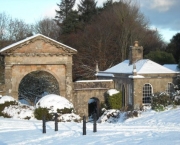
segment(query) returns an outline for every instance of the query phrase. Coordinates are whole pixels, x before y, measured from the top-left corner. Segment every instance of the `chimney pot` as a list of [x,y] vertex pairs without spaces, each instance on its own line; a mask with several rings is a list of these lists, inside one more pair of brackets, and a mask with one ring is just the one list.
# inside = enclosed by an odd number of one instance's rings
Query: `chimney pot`
[[134,44],[135,48],[136,47],[140,46],[138,45],[138,41],[135,41]]

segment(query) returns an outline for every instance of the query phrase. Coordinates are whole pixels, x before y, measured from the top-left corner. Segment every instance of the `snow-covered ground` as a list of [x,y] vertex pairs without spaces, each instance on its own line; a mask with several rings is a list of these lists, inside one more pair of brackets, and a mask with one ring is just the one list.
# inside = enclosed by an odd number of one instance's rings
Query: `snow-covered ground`
[[87,135],[82,135],[82,123],[68,122],[59,122],[58,125],[59,130],[55,132],[54,129],[54,122],[52,121],[46,123],[46,134],[42,134],[42,121],[35,120],[9,119],[0,117],[0,145],[50,145],[87,145],[138,145],[180,145],[180,118],[179,120],[180,112],[180,106],[175,109],[170,109],[166,111],[160,112],[156,112],[151,110],[144,112],[138,117],[128,119],[124,121],[119,119],[117,123],[97,123],[97,132],[93,134],[93,123],[87,123]]

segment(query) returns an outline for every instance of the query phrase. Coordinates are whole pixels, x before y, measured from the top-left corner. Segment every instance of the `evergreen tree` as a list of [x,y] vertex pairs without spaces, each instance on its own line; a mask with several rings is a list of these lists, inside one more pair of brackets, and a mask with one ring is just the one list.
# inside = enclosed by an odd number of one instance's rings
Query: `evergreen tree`
[[68,14],[70,15],[63,21],[62,25],[61,29],[62,27],[62,34],[69,34],[73,32],[76,32],[77,28],[78,30],[79,20],[78,11],[72,11]]
[[173,36],[173,37],[170,41],[170,42],[167,47],[167,52],[168,52],[172,53],[177,63],[179,61],[180,57],[180,33],[177,33],[177,34]]
[[68,16],[72,10],[73,7],[75,3],[75,0],[62,0],[60,4],[57,4],[58,8],[59,6],[59,12],[57,9],[56,12],[57,13],[56,18],[58,18],[59,20],[63,20],[67,19]]
[[164,52],[166,51],[162,51],[156,50],[158,51],[151,51],[149,54],[145,55],[145,58],[147,58],[158,63],[162,65],[165,64],[174,64],[175,62],[175,60],[172,54],[170,53]]
[[78,12],[79,10],[81,17],[80,15],[80,20],[84,22],[89,22],[94,14],[98,13],[97,12],[96,6],[97,2],[94,1],[96,0],[81,0],[80,3],[80,5],[78,5]]
[[56,10],[57,15],[56,16],[55,18],[57,18],[56,21],[61,28],[61,33],[64,34],[68,34],[72,32],[75,32],[78,24],[79,20],[78,12],[77,11],[72,9],[75,3],[75,0],[62,0],[60,4],[56,4],[59,6],[60,10],[58,11]]

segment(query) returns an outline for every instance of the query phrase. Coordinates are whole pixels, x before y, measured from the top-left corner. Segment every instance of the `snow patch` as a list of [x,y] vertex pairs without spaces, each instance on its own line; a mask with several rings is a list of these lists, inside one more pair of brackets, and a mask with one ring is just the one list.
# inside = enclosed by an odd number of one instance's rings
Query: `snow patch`
[[47,95],[41,98],[36,104],[36,108],[40,108],[38,107],[44,108],[48,108],[50,109],[50,113],[54,113],[57,112],[57,109],[72,108],[73,108],[73,104],[70,102],[65,98],[61,96],[53,94],[48,94],[50,95]]
[[17,118],[22,119],[34,119],[34,108],[33,106],[29,106],[21,104],[17,105],[13,105],[3,108],[5,109],[1,112],[5,114],[6,114],[11,117],[14,118],[19,119]]
[[67,122],[78,121],[82,118],[80,116],[73,113],[69,114],[65,114],[61,115],[58,119],[59,120],[62,122]]
[[4,96],[0,97],[0,104],[4,104],[5,102],[16,101],[13,97],[9,96]]
[[108,110],[106,110],[103,114],[97,121],[99,123],[107,122],[110,123],[114,123],[118,121],[120,117],[120,110],[112,109]]
[[111,96],[115,94],[119,93],[120,92],[115,89],[111,89],[106,92],[110,95],[108,96]]

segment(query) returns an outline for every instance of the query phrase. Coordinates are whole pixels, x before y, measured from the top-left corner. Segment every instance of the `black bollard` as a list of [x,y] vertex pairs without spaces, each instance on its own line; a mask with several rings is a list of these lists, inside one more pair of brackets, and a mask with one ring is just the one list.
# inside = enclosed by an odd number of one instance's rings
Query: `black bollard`
[[45,116],[43,116],[43,121],[42,119],[43,126],[42,124],[43,129],[43,133],[46,133],[46,123]]
[[97,124],[96,123],[97,117],[95,112],[93,117],[94,117],[93,130],[93,132],[97,132]]
[[58,117],[57,113],[53,114],[55,115],[55,131],[58,131],[58,124],[57,117]]
[[87,117],[83,116],[83,135],[86,135],[86,118]]

